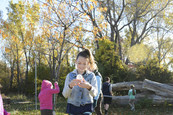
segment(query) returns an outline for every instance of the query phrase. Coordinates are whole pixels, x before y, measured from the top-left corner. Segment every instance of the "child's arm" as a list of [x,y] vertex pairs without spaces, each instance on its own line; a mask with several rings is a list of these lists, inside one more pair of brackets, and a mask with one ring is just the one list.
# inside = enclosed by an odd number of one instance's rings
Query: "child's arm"
[[129,89],[128,94],[130,97],[130,91]]
[[113,96],[112,88],[112,84],[111,83],[109,89],[111,96]]
[[64,94],[62,95],[66,98],[71,94],[72,90],[73,89],[69,87],[70,79],[69,78],[69,74],[68,74],[65,80],[65,82],[62,94]]
[[58,82],[56,82],[54,83],[55,89],[49,89],[48,92],[53,93],[51,94],[58,93],[60,92],[60,89],[58,85]]
[[97,76],[96,77],[98,88],[98,92],[96,97],[95,98],[97,101],[101,92],[102,83],[101,82],[101,78]]
[[4,115],[10,115],[10,113],[8,113],[4,108]]

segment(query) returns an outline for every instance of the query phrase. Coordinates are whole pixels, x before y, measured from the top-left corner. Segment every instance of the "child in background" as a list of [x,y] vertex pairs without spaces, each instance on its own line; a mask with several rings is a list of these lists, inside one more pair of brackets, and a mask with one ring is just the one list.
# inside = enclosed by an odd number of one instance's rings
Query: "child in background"
[[100,73],[98,72],[98,68],[95,62],[92,63],[91,62],[88,69],[93,72],[94,72],[94,73],[96,77],[98,89],[98,93],[96,97],[94,97],[94,99],[93,108],[94,108],[97,115],[102,115],[102,103],[103,99],[102,88],[102,77]]
[[106,81],[104,82],[102,86],[102,90],[104,97],[103,101],[104,99],[104,105],[105,115],[108,115],[108,112],[109,106],[112,102],[112,94],[113,96],[112,89],[112,84],[110,82],[110,78],[108,77],[106,77]]
[[[92,55],[88,49],[84,49],[86,50],[80,52],[77,56],[75,64],[76,64],[76,69],[68,74],[66,78],[64,88],[62,93],[65,98],[68,98],[67,103],[67,108],[66,112],[70,115],[92,115],[93,109],[93,96],[94,98],[97,94],[97,83],[96,78],[93,72],[89,71],[88,68],[89,64],[93,62],[94,61],[92,57]],[[78,75],[78,74],[82,75],[82,79],[76,79]]]
[[135,87],[132,83],[130,86],[130,90],[128,91],[129,99],[129,104],[131,108],[132,111],[135,111],[135,103],[134,105],[135,101],[136,90],[134,89]]
[[0,84],[0,115],[10,115],[10,113],[9,113],[4,109],[3,104],[3,100],[1,94],[1,90],[2,86]]
[[60,89],[58,85],[58,82],[56,82],[54,83],[55,87],[55,89],[53,89],[53,86],[51,82],[47,80],[44,80],[42,81],[41,90],[38,97],[40,102],[40,105],[41,115],[53,115],[53,113],[52,108],[53,110],[52,96],[53,94],[61,92],[60,91]]

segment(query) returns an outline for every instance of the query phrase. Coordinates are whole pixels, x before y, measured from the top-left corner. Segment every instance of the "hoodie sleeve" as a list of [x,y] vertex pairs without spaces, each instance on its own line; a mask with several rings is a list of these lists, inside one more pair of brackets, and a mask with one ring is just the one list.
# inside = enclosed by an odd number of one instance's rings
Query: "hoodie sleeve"
[[0,115],[3,115],[4,109],[3,104],[3,100],[1,94],[0,95]]
[[98,92],[96,97],[95,98],[97,101],[99,97],[101,92],[102,83],[101,82],[101,78],[98,76],[96,76],[97,84],[98,88]]
[[10,115],[10,113],[8,113],[4,108],[4,115]]
[[97,96],[98,91],[97,88],[98,90],[97,81],[95,75],[93,73],[93,79],[92,77],[91,83],[92,87],[90,91],[89,90],[90,95],[94,96],[93,97]]
[[72,91],[71,87],[70,89],[69,86],[70,81],[69,77],[69,73],[66,78],[65,83],[62,94],[63,94],[64,97],[67,98],[69,97]]
[[60,87],[59,89],[58,83],[54,83],[55,89],[48,89],[48,93],[49,92],[53,94],[61,92],[60,91]]

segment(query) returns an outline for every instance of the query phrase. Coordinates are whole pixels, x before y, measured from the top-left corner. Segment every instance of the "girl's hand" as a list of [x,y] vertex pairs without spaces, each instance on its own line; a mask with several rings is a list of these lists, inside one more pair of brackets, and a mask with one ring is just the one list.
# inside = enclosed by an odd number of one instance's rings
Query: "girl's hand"
[[88,88],[86,89],[91,90],[92,87],[90,83],[89,83],[83,79],[83,82],[79,83],[78,86],[82,88]]
[[71,89],[75,86],[80,84],[82,81],[78,79],[73,79],[69,84],[69,86]]

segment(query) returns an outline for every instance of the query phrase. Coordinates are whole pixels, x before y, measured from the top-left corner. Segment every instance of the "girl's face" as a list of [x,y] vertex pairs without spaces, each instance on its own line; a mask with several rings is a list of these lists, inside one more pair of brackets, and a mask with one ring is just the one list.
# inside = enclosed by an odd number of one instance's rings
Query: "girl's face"
[[81,56],[80,55],[76,61],[77,70],[79,74],[82,74],[87,70],[89,62],[89,59]]

